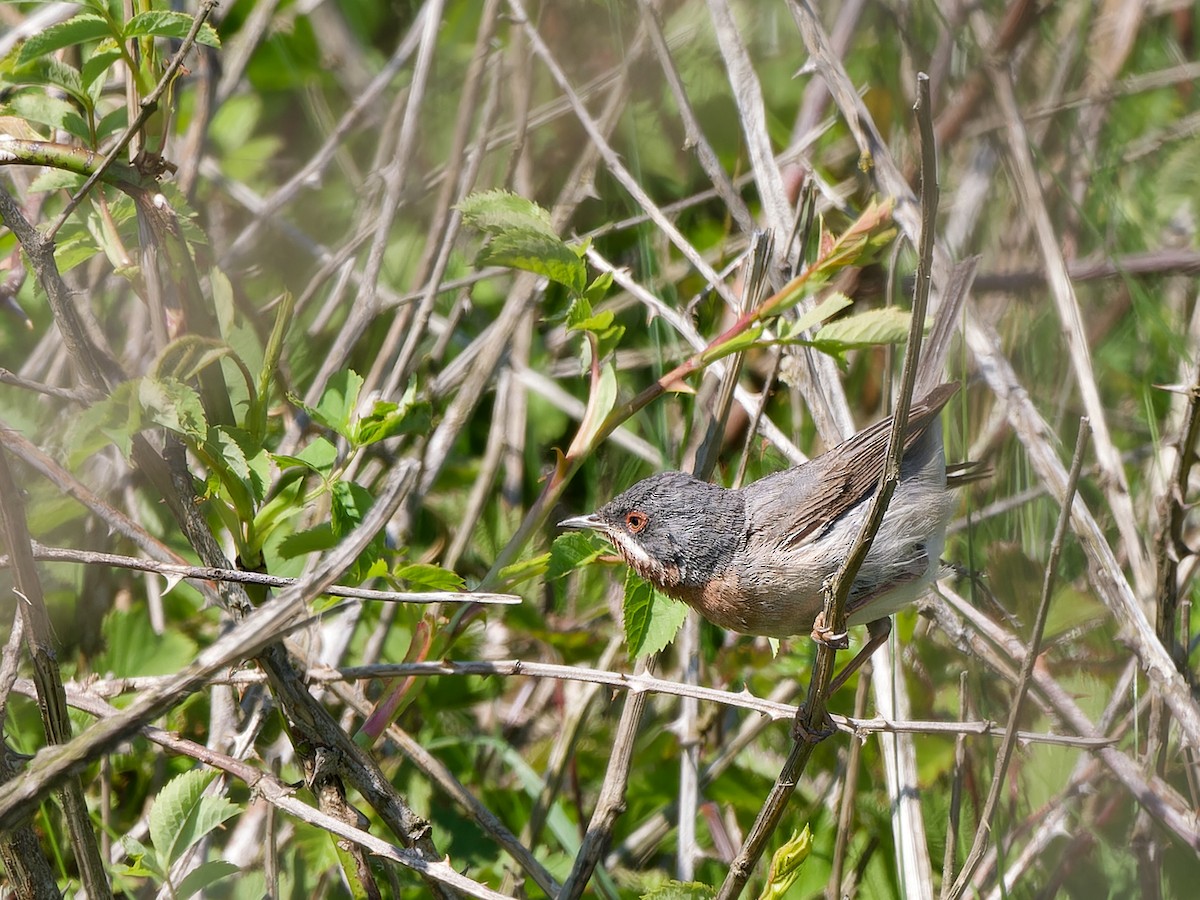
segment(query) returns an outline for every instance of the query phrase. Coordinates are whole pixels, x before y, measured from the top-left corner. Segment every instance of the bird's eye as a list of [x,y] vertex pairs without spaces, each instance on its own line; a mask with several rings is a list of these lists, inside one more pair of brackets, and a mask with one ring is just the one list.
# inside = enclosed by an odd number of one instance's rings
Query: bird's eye
[[625,517],[625,522],[627,527],[631,533],[637,534],[644,530],[648,523],[648,516],[639,510],[634,510],[627,513]]

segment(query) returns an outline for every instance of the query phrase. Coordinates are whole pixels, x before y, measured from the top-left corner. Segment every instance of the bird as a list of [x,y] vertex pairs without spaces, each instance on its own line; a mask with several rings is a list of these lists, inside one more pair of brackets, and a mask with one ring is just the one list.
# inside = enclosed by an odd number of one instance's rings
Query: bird
[[[738,489],[725,488],[675,470],[644,478],[592,513],[559,521],[559,528],[592,530],[606,537],[636,574],[667,595],[684,602],[714,624],[744,634],[783,638],[807,633],[834,646],[845,647],[845,634],[833,634],[823,621],[824,592],[854,543],[883,474],[892,420],[886,417],[802,464],[770,474]],[[960,387],[953,382],[933,386],[912,404],[905,432],[899,480],[871,548],[851,586],[846,605],[848,625],[868,624],[869,641],[832,682],[832,694],[890,634],[890,616],[919,597],[948,568],[941,560],[947,526],[955,507],[953,490],[949,488],[939,414]]]

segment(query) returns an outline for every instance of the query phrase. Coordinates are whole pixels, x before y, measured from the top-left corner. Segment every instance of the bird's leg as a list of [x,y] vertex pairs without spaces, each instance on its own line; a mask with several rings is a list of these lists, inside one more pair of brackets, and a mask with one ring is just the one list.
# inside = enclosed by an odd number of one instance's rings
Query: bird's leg
[[848,633],[844,631],[835,633],[826,622],[824,608],[816,616],[811,633],[811,638],[817,643],[835,650],[847,649],[849,645]]
[[[847,679],[858,670],[887,639],[891,630],[890,616],[868,622],[867,626],[869,638],[867,642],[854,658],[833,678],[826,696],[830,696],[842,687]],[[817,730],[812,730],[804,723],[807,716],[807,705],[802,703],[793,722],[792,733],[796,740],[811,743],[818,743],[833,734],[837,730],[827,710],[823,721]],[[819,614],[813,630],[813,640],[820,640],[817,633],[819,629],[827,634],[828,630],[823,621],[823,615]]]
[[850,675],[854,674],[889,637],[891,629],[891,620],[889,616],[868,622],[867,626],[869,638],[867,642],[853,659],[834,677],[829,690],[830,695],[841,688]]
[[836,726],[827,710],[824,715],[824,720],[816,731],[810,730],[804,720],[807,715],[806,705],[801,704],[793,721],[792,730],[793,737],[796,741],[816,744],[836,733]]

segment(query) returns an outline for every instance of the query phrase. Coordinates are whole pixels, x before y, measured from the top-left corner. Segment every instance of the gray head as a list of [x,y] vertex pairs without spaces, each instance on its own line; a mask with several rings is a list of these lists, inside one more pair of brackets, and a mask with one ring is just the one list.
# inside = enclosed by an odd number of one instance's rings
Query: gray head
[[559,523],[559,527],[595,530],[605,535],[637,573],[667,593],[675,596],[701,588],[715,575],[726,567],[745,534],[745,507],[741,493],[700,481],[683,472],[664,472],[642,480],[591,515],[574,517]]

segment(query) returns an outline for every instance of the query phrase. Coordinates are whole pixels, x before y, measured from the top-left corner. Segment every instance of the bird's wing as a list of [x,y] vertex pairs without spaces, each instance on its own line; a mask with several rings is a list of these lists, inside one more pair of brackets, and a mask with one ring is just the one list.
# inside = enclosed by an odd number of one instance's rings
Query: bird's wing
[[[892,419],[888,418],[875,423],[823,454],[797,467],[772,474],[744,488],[748,518],[752,522],[770,523],[769,532],[780,537],[774,543],[781,548],[800,545],[832,523],[871,492],[880,483]],[[905,453],[925,434],[945,405],[958,389],[958,384],[946,383],[934,388],[911,406],[904,446]]]

